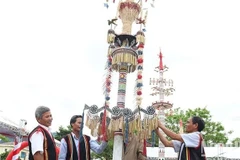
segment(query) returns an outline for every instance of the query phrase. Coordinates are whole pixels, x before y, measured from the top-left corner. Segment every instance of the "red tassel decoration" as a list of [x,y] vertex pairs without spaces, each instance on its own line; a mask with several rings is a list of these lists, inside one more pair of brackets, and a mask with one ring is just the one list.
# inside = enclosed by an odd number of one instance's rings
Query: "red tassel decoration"
[[146,156],[147,156],[147,148],[145,147],[147,147],[146,143],[146,139],[144,139],[143,148],[143,155]]

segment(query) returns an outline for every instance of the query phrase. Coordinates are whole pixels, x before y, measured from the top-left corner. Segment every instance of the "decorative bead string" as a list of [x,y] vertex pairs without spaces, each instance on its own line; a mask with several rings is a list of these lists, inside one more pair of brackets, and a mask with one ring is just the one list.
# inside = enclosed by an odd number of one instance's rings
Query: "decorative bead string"
[[124,132],[125,136],[125,137],[124,141],[126,145],[128,142],[129,128],[129,122],[127,116],[125,119],[125,134]]
[[108,107],[109,107],[110,94],[111,90],[111,86],[112,82],[111,83],[112,65],[112,59],[111,55],[112,45],[110,45],[108,51],[108,53],[106,65],[105,69],[107,70],[105,82],[104,86],[105,102],[105,106]]
[[138,54],[138,58],[137,63],[138,61],[137,72],[136,88],[136,95],[137,93],[136,100],[136,105],[139,106],[141,105],[142,101],[142,85],[143,87],[142,78],[143,62],[143,52],[144,44],[142,43],[140,43],[138,47],[137,54]]
[[112,65],[112,60],[111,55],[112,45],[111,43],[108,49],[108,52],[106,65],[105,69],[107,70],[106,77],[105,81],[103,86],[104,86],[105,103],[104,106],[105,106],[104,113],[102,119],[101,133],[103,136],[102,135],[102,140],[106,139],[106,121],[107,113],[106,108],[109,107],[110,95],[111,90],[111,86],[112,82],[111,81]]

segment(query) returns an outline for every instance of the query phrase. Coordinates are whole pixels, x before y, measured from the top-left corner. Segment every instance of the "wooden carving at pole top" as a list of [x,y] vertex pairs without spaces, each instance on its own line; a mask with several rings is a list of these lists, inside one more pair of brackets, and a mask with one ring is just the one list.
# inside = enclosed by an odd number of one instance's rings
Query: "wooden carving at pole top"
[[124,34],[131,34],[132,26],[133,22],[137,19],[139,14],[141,10],[141,8],[139,4],[134,2],[133,0],[128,0],[124,2],[122,2],[120,3],[119,10],[119,16],[122,21],[123,25],[122,32]]

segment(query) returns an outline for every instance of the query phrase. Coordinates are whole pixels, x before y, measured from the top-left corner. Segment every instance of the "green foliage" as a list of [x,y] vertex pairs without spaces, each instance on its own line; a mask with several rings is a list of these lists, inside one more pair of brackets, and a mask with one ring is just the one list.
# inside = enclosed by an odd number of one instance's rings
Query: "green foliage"
[[204,138],[206,144],[210,144],[215,143],[213,144],[220,143],[226,144],[226,143],[228,140],[227,134],[231,134],[232,132],[233,131],[226,132],[223,126],[220,122],[216,122],[212,121],[212,115],[211,115],[209,110],[208,111],[205,106],[205,108],[197,108],[193,110],[191,109],[184,111],[179,108],[174,109],[172,114],[166,117],[166,126],[170,129],[176,133],[180,132],[179,131],[179,122],[181,118],[184,126],[189,118],[193,116],[198,116],[202,118],[205,122],[205,129],[202,131]]
[[91,158],[99,158],[103,160],[105,159],[106,160],[112,160],[113,156],[113,139],[110,139],[108,142],[108,144],[104,151],[100,154],[97,154],[93,152],[91,152]]
[[240,138],[238,137],[232,140],[232,145],[236,147],[240,147]]
[[71,132],[71,126],[70,125],[66,127],[68,128],[64,128],[63,126],[60,126],[58,131],[56,133],[54,137],[56,139],[60,141],[61,141],[62,138],[66,135]]
[[[7,157],[10,151],[7,151],[7,149],[5,149],[5,152],[1,153],[0,156],[2,160],[5,160]],[[5,136],[0,134],[0,138],[2,142],[10,142],[10,140]]]
[[1,134],[0,133],[0,138],[2,142],[9,142],[10,140],[5,136]]
[[10,149],[8,152],[7,149],[5,149],[5,152],[1,153],[0,156],[2,160],[5,160],[10,152]]
[[[154,139],[152,137],[148,139],[147,140],[148,145],[151,145],[152,147],[158,147],[159,146],[159,138],[158,135],[155,133],[155,131],[153,131],[154,132]],[[152,146],[153,144],[154,143],[154,146]],[[154,142],[153,142],[154,141]]]
[[[154,144],[155,145],[151,147],[158,147],[159,145],[159,139],[157,135],[155,133],[154,137],[155,136],[154,142],[155,140]],[[147,143],[151,145],[152,145],[153,141],[151,137],[150,139],[147,140]]]

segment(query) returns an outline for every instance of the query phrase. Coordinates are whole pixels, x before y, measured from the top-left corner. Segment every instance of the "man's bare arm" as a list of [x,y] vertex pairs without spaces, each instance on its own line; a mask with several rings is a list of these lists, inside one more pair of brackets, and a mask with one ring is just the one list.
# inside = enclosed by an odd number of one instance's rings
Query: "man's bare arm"
[[161,134],[159,129],[157,129],[159,128],[155,129],[156,134],[157,134],[160,139],[160,140],[164,145],[166,147],[173,147],[173,145],[172,141],[167,140],[166,137],[165,137]]
[[161,129],[162,129],[163,132],[169,137],[174,140],[179,140],[177,141],[183,142],[182,136],[179,134],[177,134],[167,128],[159,121],[158,123],[158,127]]
[[44,158],[43,154],[39,153],[41,152],[39,151],[35,153],[33,157],[34,160],[44,160]]

